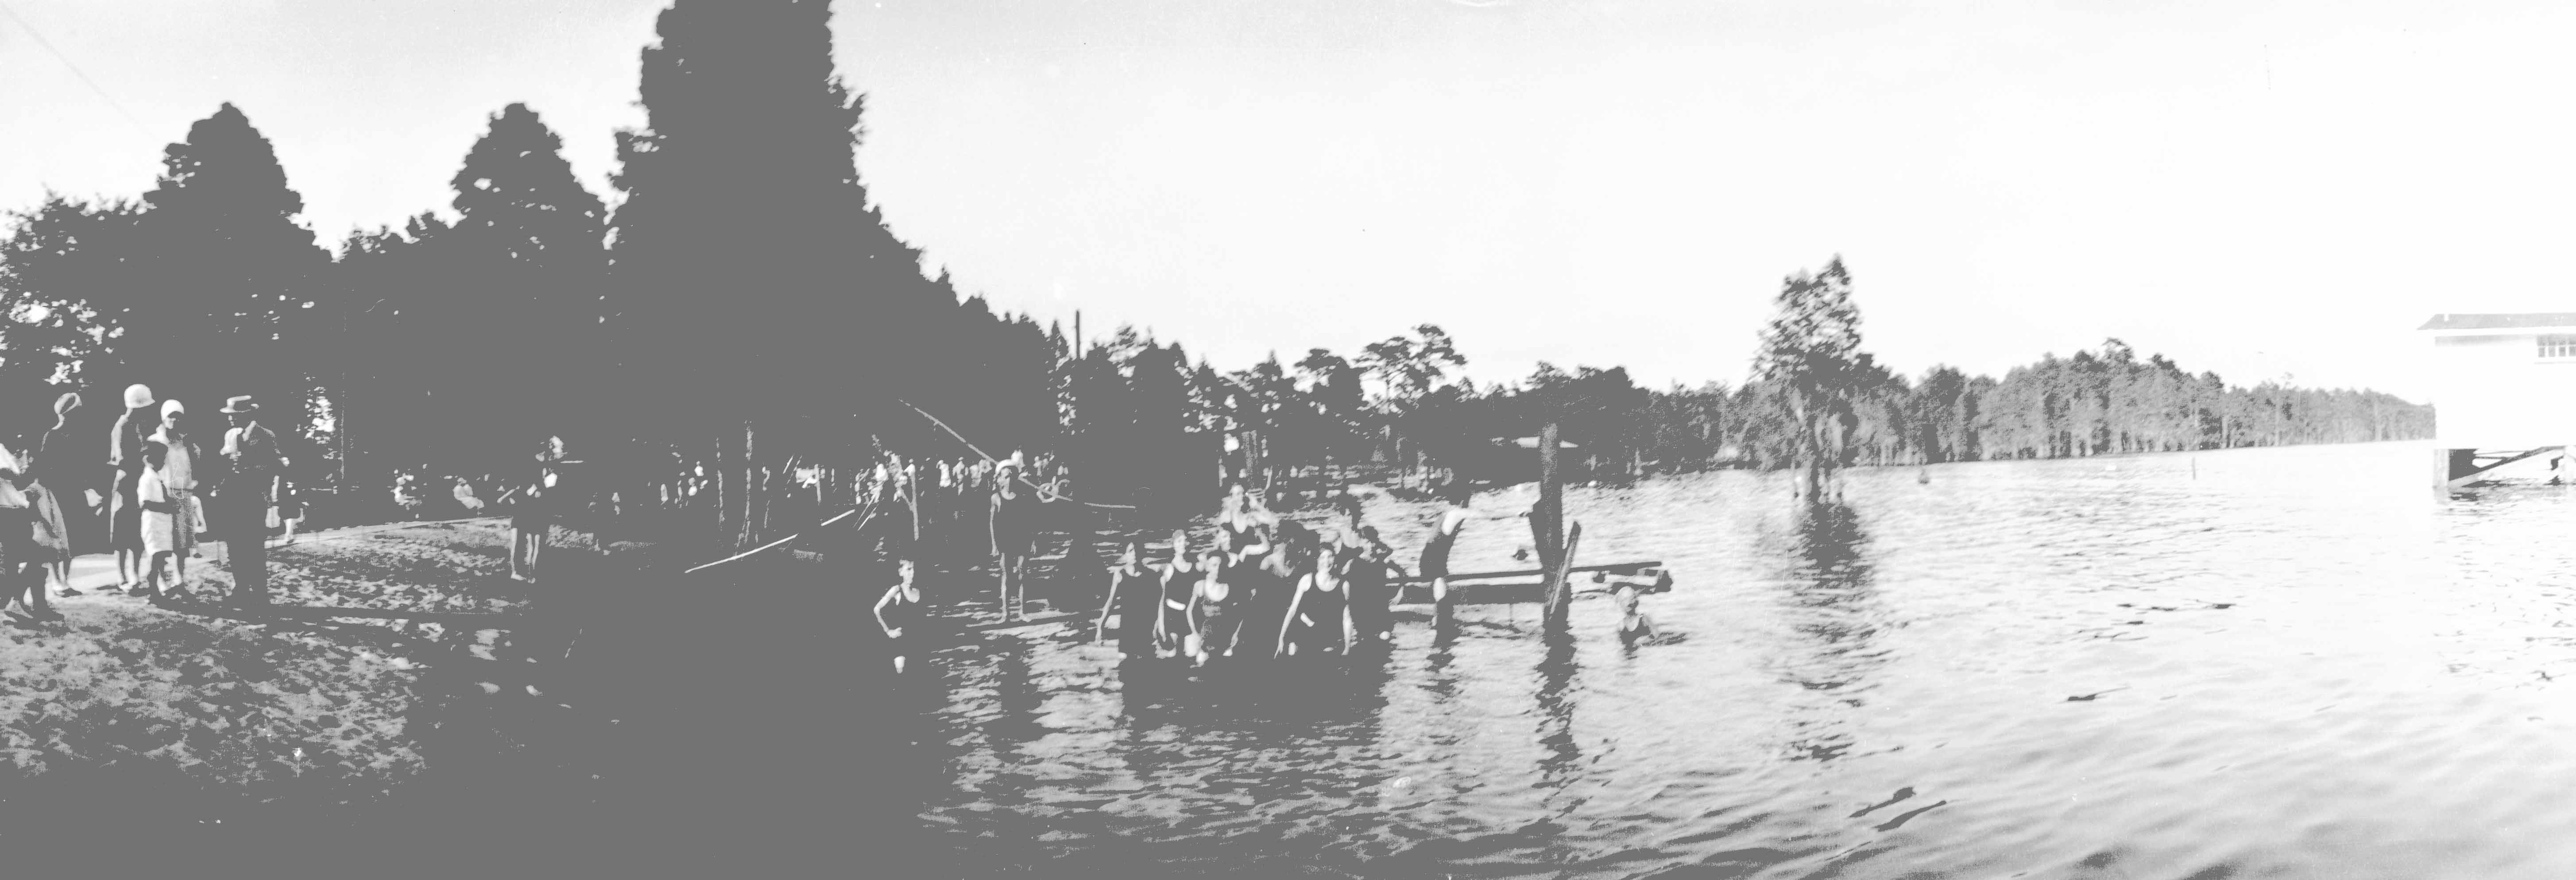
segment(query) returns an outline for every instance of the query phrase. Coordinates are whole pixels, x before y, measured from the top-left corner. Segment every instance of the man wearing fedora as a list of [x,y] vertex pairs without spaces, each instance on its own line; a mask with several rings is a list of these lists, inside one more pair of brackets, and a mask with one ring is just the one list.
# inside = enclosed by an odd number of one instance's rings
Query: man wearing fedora
[[207,514],[215,539],[223,540],[235,586],[232,603],[238,606],[264,605],[268,603],[266,545],[267,520],[275,503],[286,462],[274,433],[258,421],[259,405],[251,395],[231,396],[221,411],[230,423],[220,453],[229,465]]

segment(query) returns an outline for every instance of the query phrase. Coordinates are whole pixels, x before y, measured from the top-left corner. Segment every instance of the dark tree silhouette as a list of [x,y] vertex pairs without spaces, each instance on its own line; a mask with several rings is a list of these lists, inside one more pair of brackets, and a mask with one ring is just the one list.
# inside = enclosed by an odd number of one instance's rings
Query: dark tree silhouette
[[310,319],[331,305],[317,300],[328,255],[296,219],[303,208],[266,138],[229,102],[190,128],[187,139],[164,148],[163,170],[136,225],[139,252],[130,284],[91,301],[109,335],[102,361],[85,367],[94,383],[115,388],[134,381],[151,385],[162,398],[179,398],[208,419],[226,395],[252,393],[268,402],[268,412],[281,423],[297,424],[312,374],[324,371],[329,355]]

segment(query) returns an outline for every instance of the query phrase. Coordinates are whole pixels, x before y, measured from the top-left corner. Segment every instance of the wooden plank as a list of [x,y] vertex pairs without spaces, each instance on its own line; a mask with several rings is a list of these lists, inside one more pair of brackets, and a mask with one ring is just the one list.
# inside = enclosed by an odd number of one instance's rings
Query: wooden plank
[[1091,619],[1091,615],[1082,611],[1058,611],[1037,615],[1020,620],[980,622],[963,626],[959,631],[965,633],[981,633],[1067,622],[1079,622]]
[[2450,478],[2445,485],[2449,487],[2460,487],[2476,481],[2486,474],[2501,467],[2544,454],[2553,453],[2565,448],[2561,446],[2548,446],[2521,452],[2481,466],[2476,466],[2473,471]]
[[[1632,574],[1638,571],[1663,565],[1662,561],[1639,561],[1631,562],[1573,566],[1566,569],[1569,573],[1601,572],[1615,574]],[[1453,589],[1462,581],[1488,580],[1505,578],[1538,577],[1549,573],[1544,569],[1519,570],[1448,575]],[[1410,585],[1417,584],[1428,585],[1430,578],[1415,576],[1390,581],[1395,584]]]
[[[1523,581],[1506,583],[1451,584],[1449,596],[1452,605],[1498,605],[1543,602],[1547,598],[1545,581]],[[1392,600],[1392,604],[1415,605],[1432,605],[1428,585],[1406,584]],[[1594,584],[1578,581],[1571,592],[1577,596],[1588,594],[1607,594],[1615,590],[1615,584]],[[1635,585],[1642,596],[1670,591],[1670,587],[1660,584]]]
[[425,623],[438,623],[443,626],[481,628],[507,628],[523,622],[528,615],[517,613],[413,611],[389,609],[270,605],[242,609],[216,605],[179,604],[171,606],[171,610],[192,614],[253,621],[280,619],[313,622],[322,622],[340,619],[408,620]]

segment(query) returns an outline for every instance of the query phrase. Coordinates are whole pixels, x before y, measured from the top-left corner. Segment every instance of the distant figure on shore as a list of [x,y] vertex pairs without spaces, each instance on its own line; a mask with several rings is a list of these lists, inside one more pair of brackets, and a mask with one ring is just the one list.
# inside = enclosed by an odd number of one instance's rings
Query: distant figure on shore
[[541,445],[525,478],[514,490],[518,499],[513,509],[509,570],[510,579],[522,583],[533,583],[556,515],[557,487],[561,481],[560,464],[565,460],[565,445],[561,436],[549,436]]
[[257,419],[259,405],[251,395],[230,397],[220,411],[231,424],[219,453],[228,465],[209,512],[209,524],[214,527],[214,537],[224,542],[226,563],[236,585],[230,601],[238,608],[268,605],[267,529],[271,518],[280,516],[276,506],[286,461],[275,434]]
[[463,510],[469,515],[479,516],[485,507],[485,503],[477,497],[474,488],[466,477],[456,477],[453,481],[452,495]]

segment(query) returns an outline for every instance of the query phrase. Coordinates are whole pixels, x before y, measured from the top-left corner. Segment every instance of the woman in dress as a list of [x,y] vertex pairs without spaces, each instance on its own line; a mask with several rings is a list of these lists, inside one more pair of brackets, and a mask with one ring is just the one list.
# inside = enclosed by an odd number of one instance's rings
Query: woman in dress
[[26,479],[22,482],[35,518],[34,529],[37,561],[44,569],[31,587],[34,601],[29,604],[44,614],[50,614],[42,573],[49,573],[61,586],[60,595],[66,597],[80,595],[71,585],[69,568],[71,557],[70,533],[57,487],[68,487],[74,482],[49,452],[51,438],[67,424],[68,414],[80,406],[78,393],[65,393],[54,404],[55,423],[37,437],[30,452],[20,456]]
[[121,590],[139,586],[144,578],[148,557],[144,554],[142,536],[142,511],[138,497],[139,482],[144,471],[143,448],[156,428],[155,401],[151,388],[135,383],[123,392],[124,411],[115,422],[111,437],[110,465],[115,473],[109,512],[111,540],[118,566],[117,588]]
[[166,447],[166,460],[159,470],[171,515],[169,549],[173,562],[169,592],[182,593],[189,588],[187,564],[196,547],[202,512],[196,497],[198,464],[207,460],[201,445],[194,440],[187,429],[188,415],[181,401],[173,399],[161,402],[161,428],[149,439]]

